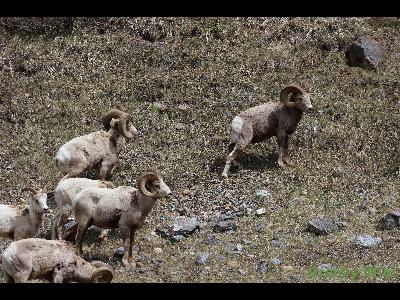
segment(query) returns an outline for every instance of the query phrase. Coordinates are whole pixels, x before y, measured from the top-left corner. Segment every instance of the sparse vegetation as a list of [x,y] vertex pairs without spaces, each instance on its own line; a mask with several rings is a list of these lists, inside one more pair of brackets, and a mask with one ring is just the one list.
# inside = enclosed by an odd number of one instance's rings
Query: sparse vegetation
[[[301,282],[400,281],[400,273],[389,276],[310,276],[310,271],[321,263],[348,270],[363,270],[368,267],[399,270],[399,243],[397,230],[380,231],[377,227],[378,221],[388,210],[398,207],[400,188],[400,147],[399,141],[400,111],[400,48],[399,19],[388,22],[376,22],[368,18],[74,18],[72,27],[47,33],[10,30],[3,19],[0,25],[0,203],[15,204],[23,187],[49,185],[53,190],[62,176],[55,166],[53,158],[60,146],[73,138],[102,128],[101,116],[112,107],[131,113],[140,135],[126,145],[111,180],[116,185],[133,185],[135,180],[147,167],[156,165],[165,173],[165,182],[175,194],[174,198],[157,202],[144,227],[136,233],[140,252],[134,254],[140,266],[136,270],[126,269],[119,258],[113,256],[115,249],[121,246],[120,235],[111,233],[108,241],[98,240],[99,229],[89,230],[83,251],[87,260],[100,260],[115,267],[114,282]],[[314,112],[304,116],[291,140],[293,168],[280,169],[277,165],[276,140],[250,146],[241,159],[243,170],[232,170],[229,181],[223,183],[221,177],[229,135],[229,125],[233,117],[242,110],[278,98],[282,87],[303,80],[309,81]],[[377,71],[346,66],[345,50],[350,41],[362,35],[378,35],[386,41],[387,52]],[[202,224],[199,232],[174,243],[153,234],[156,227],[168,224],[178,215],[196,216]],[[228,212],[243,212],[235,217],[237,230],[214,234],[219,242],[213,246],[204,242],[212,230],[209,220]],[[347,222],[346,229],[324,236],[315,236],[304,229],[311,218],[322,217]],[[382,238],[382,243],[375,248],[361,249],[352,246],[352,238],[360,233]],[[203,252],[210,254],[204,264],[196,264],[196,257]],[[50,233],[50,215],[40,235],[44,237]],[[285,240],[286,247],[273,247],[272,238]],[[263,188],[270,193],[265,197],[254,194]],[[256,215],[255,210],[266,207],[266,214]],[[156,109],[155,102],[167,106],[167,110]],[[282,263],[276,266],[269,261],[278,257]],[[242,251],[231,251],[238,243],[243,246]],[[1,241],[0,252],[11,242]],[[180,104],[187,104],[188,110],[177,109]],[[56,206],[49,196],[48,204],[52,209]],[[184,123],[183,127],[175,128],[176,123]]]

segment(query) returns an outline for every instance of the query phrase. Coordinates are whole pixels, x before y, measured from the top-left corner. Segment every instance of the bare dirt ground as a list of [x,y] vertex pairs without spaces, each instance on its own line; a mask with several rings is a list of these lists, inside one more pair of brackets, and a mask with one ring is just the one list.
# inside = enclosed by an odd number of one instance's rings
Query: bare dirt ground
[[[120,259],[113,256],[115,249],[123,245],[117,229],[106,242],[98,239],[99,229],[91,229],[84,244],[85,259],[101,259],[115,268],[115,282],[399,282],[399,231],[379,231],[376,223],[388,210],[397,208],[399,199],[400,153],[398,137],[400,122],[400,46],[399,21],[375,22],[369,18],[113,18],[91,19],[77,18],[70,29],[60,34],[31,32],[29,26],[16,32],[0,25],[0,203],[26,205],[27,195],[20,192],[27,185],[38,187],[48,184],[52,190],[62,177],[54,165],[53,157],[61,145],[72,138],[101,129],[101,115],[112,107],[131,112],[140,135],[133,141],[127,143],[111,181],[118,185],[134,185],[140,173],[148,167],[156,165],[164,172],[166,182],[176,195],[171,199],[159,201],[147,219],[147,224],[137,232],[135,257],[143,266],[137,269],[124,269]],[[278,169],[276,139],[250,146],[241,160],[244,169],[232,171],[229,181],[222,181],[221,174],[224,163],[231,119],[242,110],[267,101],[278,101],[279,92],[284,86],[307,79],[310,84],[314,111],[304,116],[290,143],[290,153],[294,167]],[[379,35],[387,43],[387,53],[377,71],[348,67],[344,53],[351,40],[363,35]],[[179,215],[196,216],[201,223],[201,231],[173,244],[154,233],[156,227],[170,224]],[[347,222],[346,229],[325,236],[317,236],[305,231],[308,220],[320,216]],[[234,219],[238,230],[219,233],[212,232],[211,220],[226,212],[240,212]],[[367,249],[356,248],[351,242],[353,236],[366,233],[383,239],[379,246]],[[313,270],[322,263],[347,272],[345,276],[316,274]],[[205,250],[210,255],[204,265],[195,264],[196,256]],[[40,236],[46,237],[51,219],[47,217]],[[0,252],[9,244],[10,240],[1,240]],[[267,196],[256,196],[257,190],[267,190]],[[372,275],[364,271],[371,267],[379,270]],[[266,214],[256,215],[255,210],[266,208]],[[164,104],[168,109],[162,112],[155,103]],[[207,244],[213,233],[217,243]],[[273,264],[272,258],[278,258],[282,264]],[[162,248],[162,253],[156,254],[153,248]]]

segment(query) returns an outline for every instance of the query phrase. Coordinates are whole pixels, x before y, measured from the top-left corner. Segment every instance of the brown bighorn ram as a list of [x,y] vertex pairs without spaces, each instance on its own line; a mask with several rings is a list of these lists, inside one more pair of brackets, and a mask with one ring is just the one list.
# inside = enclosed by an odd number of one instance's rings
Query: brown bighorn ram
[[288,154],[289,135],[293,134],[297,127],[302,117],[303,113],[312,109],[312,105],[310,99],[308,83],[302,82],[300,86],[296,85],[291,85],[284,88],[280,93],[280,102],[270,102],[254,107],[248,109],[242,112],[234,118],[231,124],[231,131],[228,149],[229,153],[222,176],[227,178],[232,163],[239,164],[236,160],[239,156],[249,144],[264,141],[276,135],[279,148],[279,153],[278,166],[283,167],[286,165],[291,165]]
[[111,174],[118,160],[118,154],[124,145],[126,139],[131,139],[137,132],[136,128],[131,123],[133,118],[128,114],[116,109],[111,109],[102,119],[103,125],[107,131],[100,130],[93,133],[75,138],[61,146],[55,157],[55,162],[58,169],[65,175],[64,179],[72,177],[76,177],[89,170],[99,168],[98,178],[102,180],[106,179],[107,174]]
[[124,265],[135,264],[132,260],[132,248],[134,241],[135,231],[143,226],[145,219],[153,207],[157,199],[172,196],[171,190],[165,183],[158,169],[150,169],[140,176],[137,183],[138,189],[124,185],[114,189],[109,189],[92,187],[85,189],[76,195],[72,202],[72,207],[77,224],[76,246],[79,254],[82,254],[82,242],[87,229],[92,225],[102,228],[119,228],[123,240],[124,252],[123,260]]
[[35,279],[44,279],[53,283],[74,282],[90,283],[105,282],[111,282],[113,275],[112,269],[106,264],[102,262],[87,262],[76,254],[74,249],[68,242],[33,238],[13,242],[3,253],[1,259],[1,269],[5,275],[7,282],[23,283]]

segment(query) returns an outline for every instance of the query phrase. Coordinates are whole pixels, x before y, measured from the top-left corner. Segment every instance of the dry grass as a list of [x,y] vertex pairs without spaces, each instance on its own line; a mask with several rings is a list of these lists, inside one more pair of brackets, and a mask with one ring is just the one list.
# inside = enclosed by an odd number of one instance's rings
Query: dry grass
[[[140,173],[149,166],[158,165],[165,174],[166,180],[177,196],[173,200],[159,202],[148,218],[148,223],[137,236],[144,273],[126,270],[111,254],[122,244],[117,230],[107,242],[99,242],[94,231],[84,247],[87,258],[97,256],[116,267],[115,282],[274,282],[298,280],[306,282],[319,281],[308,274],[310,266],[326,263],[353,270],[363,270],[364,266],[398,267],[399,247],[396,231],[381,232],[375,229],[377,220],[389,209],[397,207],[399,196],[399,156],[398,129],[400,125],[399,78],[400,44],[398,23],[383,24],[371,22],[366,18],[179,18],[105,18],[92,20],[77,19],[71,32],[63,35],[16,34],[0,27],[0,161],[1,203],[20,203],[20,188],[30,184],[41,186],[49,182],[54,189],[61,175],[55,168],[52,158],[60,146],[71,138],[97,130],[101,127],[100,116],[111,107],[123,109],[135,116],[135,125],[141,133],[137,140],[127,144],[112,180],[116,185],[133,184]],[[291,157],[296,166],[283,170],[276,167],[277,148],[275,139],[250,147],[242,160],[245,169],[232,173],[229,182],[220,182],[231,118],[241,110],[268,100],[276,101],[280,90],[286,85],[304,80],[310,81],[315,112],[305,115],[291,142]],[[156,226],[168,224],[179,213],[196,216],[204,222],[224,210],[240,210],[244,201],[254,209],[266,206],[268,214],[257,216],[250,212],[236,219],[238,232],[216,234],[221,241],[217,246],[209,246],[202,242],[211,229],[208,224],[197,234],[173,245],[151,233]],[[378,71],[374,72],[346,66],[344,51],[349,42],[362,34],[381,35],[388,45],[388,52]],[[309,219],[321,215],[348,222],[347,230],[324,237],[315,237],[303,231]],[[383,243],[375,249],[357,250],[349,242],[354,234],[366,233],[383,238]],[[294,266],[293,272],[274,266],[265,275],[254,268],[259,260],[268,260],[278,256],[285,265]],[[257,243],[255,250],[245,243],[242,255],[225,251],[244,239]],[[284,236],[289,246],[284,249],[272,248],[269,240],[278,235]],[[205,266],[195,265],[195,256],[203,250],[211,253]],[[329,281],[380,281],[379,276],[370,278],[325,279]],[[268,189],[272,194],[266,199],[258,199],[254,194],[257,189]],[[165,105],[170,109],[163,113],[153,106],[154,101]],[[258,222],[266,225],[264,232],[258,233],[253,229]],[[176,107],[186,103],[191,109],[182,112]],[[163,254],[154,255],[153,247],[162,247]],[[177,123],[185,123],[185,129],[175,129]],[[186,197],[181,193],[187,188],[192,193]],[[392,277],[383,281],[398,281],[400,276]]]

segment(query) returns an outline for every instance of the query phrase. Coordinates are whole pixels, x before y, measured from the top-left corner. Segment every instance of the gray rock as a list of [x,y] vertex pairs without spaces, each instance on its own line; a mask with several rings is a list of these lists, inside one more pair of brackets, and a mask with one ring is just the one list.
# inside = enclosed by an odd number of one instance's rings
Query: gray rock
[[214,246],[218,244],[219,242],[219,240],[217,239],[215,234],[208,234],[205,240],[203,241],[207,244],[211,246]]
[[121,258],[123,257],[124,251],[124,247],[120,247],[116,249],[114,253],[114,257]]
[[174,220],[172,225],[159,227],[155,229],[156,234],[164,238],[168,239],[172,242],[175,242],[183,240],[186,237],[192,234],[196,231],[200,231],[200,224],[197,218],[195,217],[178,216]]
[[263,189],[261,190],[257,190],[255,193],[256,196],[262,197],[266,197],[270,196],[271,193],[267,190]]
[[220,221],[213,226],[213,231],[216,232],[220,232],[233,231],[237,229],[237,226],[235,222],[233,221],[227,220],[229,221]]
[[261,223],[260,223],[258,224],[254,227],[254,229],[255,231],[260,233],[264,231],[266,227],[265,224]]
[[317,269],[323,271],[325,271],[333,269],[333,267],[329,264],[322,264],[318,266]]
[[367,234],[360,234],[362,235],[355,236],[352,240],[353,244],[360,247],[367,248],[378,246],[382,241],[382,239],[378,237],[373,237]]
[[256,263],[256,268],[255,266],[256,271],[258,271],[262,273],[265,273],[269,271],[269,267],[266,261],[260,261]]
[[209,256],[209,253],[207,252],[203,252],[199,254],[196,258],[196,263],[200,265],[205,264]]
[[250,248],[255,249],[259,246],[254,242],[253,241],[250,245]]
[[384,217],[382,217],[379,221],[379,226],[381,230],[389,230],[396,229],[400,228],[400,211],[391,211],[387,213],[386,213]]
[[302,279],[301,275],[295,274],[291,274],[293,275],[289,275],[288,277],[291,282],[300,282]]
[[279,265],[282,264],[282,261],[279,259],[275,257],[271,259],[271,263],[275,265]]
[[317,235],[327,235],[334,232],[339,230],[339,227],[332,221],[326,218],[317,218],[310,220],[307,226],[307,231],[311,232]]
[[277,248],[281,248],[283,249],[287,247],[286,243],[283,239],[273,238],[270,242],[271,246]]
[[346,56],[349,66],[355,67],[359,67],[367,69],[377,69],[378,66],[383,56],[386,51],[386,47],[385,43],[383,39],[379,37],[370,37],[366,36],[358,39],[352,42],[346,51]]
[[175,234],[186,235],[192,234],[194,231],[200,229],[200,224],[197,218],[195,217],[177,216],[174,220],[173,228],[172,229]]
[[64,226],[64,230],[65,240],[70,241],[74,241],[75,239],[76,234],[77,230],[77,222],[76,224],[75,220],[69,220]]

